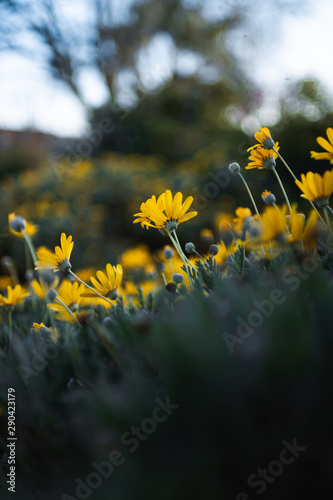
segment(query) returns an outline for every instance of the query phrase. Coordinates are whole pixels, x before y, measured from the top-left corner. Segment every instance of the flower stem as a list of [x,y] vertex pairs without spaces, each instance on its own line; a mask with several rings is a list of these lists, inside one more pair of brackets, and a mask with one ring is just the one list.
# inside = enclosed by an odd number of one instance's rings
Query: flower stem
[[239,171],[238,174],[242,180],[246,188],[252,202],[253,206],[255,210],[259,220],[260,220],[260,214],[259,212],[256,204],[250,189],[245,179],[241,173]]
[[[297,178],[289,166],[279,152],[274,148],[273,149],[274,151],[278,156],[294,179],[294,180],[298,180]],[[311,200],[308,200],[312,207],[317,213],[322,222],[325,224],[325,222],[318,210],[314,204]]]
[[32,257],[34,263],[36,263],[38,260],[33,244],[31,239],[29,235],[25,232],[23,232],[24,237],[27,244],[31,253]]
[[77,277],[75,273],[70,270],[68,272],[76,279],[85,286],[97,295],[104,300],[108,302],[113,306],[114,306],[114,302],[113,304],[109,299],[98,292],[93,288],[88,285],[88,284],[83,281],[78,277]]
[[62,300],[57,297],[55,300],[55,302],[57,302],[64,307],[67,311],[73,318],[80,327],[81,327],[81,326],[79,322],[73,313],[65,304]]
[[294,179],[295,180],[297,180],[297,178],[289,166],[279,152],[273,147],[272,150],[276,153],[287,169]]
[[173,235],[174,233],[174,237],[177,242],[178,246],[180,249],[185,259],[192,268],[193,269],[195,270],[195,268],[183,252],[181,246],[176,232],[174,230]]
[[189,282],[190,287],[192,287],[192,284],[191,277],[188,270],[187,264],[185,259],[186,259],[185,255],[184,255],[180,246],[176,240],[175,240],[171,234],[168,229],[166,229],[167,233],[177,252],[185,267],[187,275]]
[[287,194],[285,190],[282,182],[279,175],[276,170],[277,169],[273,168],[274,174],[275,174],[280,186],[284,196],[290,213],[291,213],[291,207]]
[[324,207],[323,209],[325,216],[325,217],[329,231],[330,231],[331,235],[333,234],[331,222],[330,221],[328,212],[327,207]]

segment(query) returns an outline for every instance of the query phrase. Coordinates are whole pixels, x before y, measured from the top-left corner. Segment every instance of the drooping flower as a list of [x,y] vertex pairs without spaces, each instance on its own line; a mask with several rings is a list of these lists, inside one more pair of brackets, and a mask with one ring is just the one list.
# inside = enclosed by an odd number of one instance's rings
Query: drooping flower
[[276,198],[273,193],[267,190],[266,190],[262,192],[261,196],[265,204],[269,205],[273,205],[274,206],[276,202]]
[[[111,300],[116,300],[118,294],[117,290],[121,284],[123,273],[123,269],[121,265],[113,266],[110,264],[106,264],[106,272],[97,271],[96,275],[98,279],[92,277],[90,278],[91,282],[99,294],[104,296]],[[83,297],[96,297],[93,291],[86,291],[83,293]]]
[[28,296],[29,296],[29,292],[24,291],[23,287],[20,285],[16,285],[13,289],[11,286],[7,286],[7,297],[0,294],[0,306],[15,306],[22,301]]
[[187,212],[193,201],[193,197],[189,196],[183,204],[183,194],[178,191],[173,198],[171,191],[167,190],[160,196],[158,200],[151,198],[141,205],[141,213],[135,214],[138,218],[133,223],[140,222],[148,227],[154,227],[158,229],[165,229],[172,231],[176,229],[179,224],[197,216],[197,211]]
[[333,192],[333,170],[331,171],[326,171],[323,176],[317,173],[309,172],[305,175],[306,174],[301,174],[301,181],[297,180],[295,182],[300,189],[303,193],[301,196],[317,204],[317,206],[322,208],[328,206],[329,198]]
[[[248,165],[244,168],[248,170],[256,168],[259,169],[266,169],[271,170],[275,167],[276,163],[275,161],[278,156],[276,152],[272,150],[265,149],[265,148],[257,144],[257,149],[253,150],[250,155]],[[278,143],[277,142],[275,148],[278,152],[279,148]]]
[[57,246],[55,248],[55,253],[49,250],[44,248],[37,250],[37,256],[38,260],[35,264],[35,269],[38,270],[53,269],[56,271],[63,271],[65,272],[71,270],[70,258],[74,243],[71,235],[67,238],[65,233],[61,233],[61,247]]
[[59,337],[59,333],[57,329],[56,328],[48,327],[43,323],[37,324],[39,323],[33,323],[33,328],[32,326],[31,332],[45,333],[45,334],[50,336],[53,340],[57,340]]
[[312,158],[316,160],[329,160],[332,165],[333,163],[333,128],[329,127],[326,131],[328,139],[328,142],[325,138],[321,137],[317,137],[316,141],[317,139],[318,144],[326,150],[326,152],[320,152],[310,151],[311,157]]
[[258,142],[258,144],[256,144],[248,149],[248,151],[256,148],[261,147],[265,148],[266,150],[270,150],[274,147],[277,148],[278,144],[278,142],[275,143],[268,128],[266,127],[262,127],[259,131],[255,132],[255,138]]
[[39,225],[33,225],[31,222],[27,221],[22,217],[18,216],[14,213],[10,213],[8,216],[8,220],[10,232],[16,236],[24,239],[24,233],[30,237],[34,236],[39,229]]

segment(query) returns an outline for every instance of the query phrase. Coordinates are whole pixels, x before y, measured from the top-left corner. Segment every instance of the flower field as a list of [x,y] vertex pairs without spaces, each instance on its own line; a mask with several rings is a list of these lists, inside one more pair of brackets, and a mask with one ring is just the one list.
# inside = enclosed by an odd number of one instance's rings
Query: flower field
[[317,160],[333,164],[333,128],[326,129],[327,138],[316,138],[321,151],[310,151],[314,169],[298,177],[284,156],[283,147],[266,126],[256,133],[245,166],[233,161],[228,167],[217,145],[170,170],[161,158],[114,154],[72,162],[50,158],[36,168],[5,177],[1,186],[0,365],[0,487],[10,481],[12,449],[8,447],[8,387],[15,392],[15,453],[16,495],[23,499],[141,499],[197,498],[251,500],[264,493],[266,499],[325,498],[331,489],[328,473],[332,458],[330,391],[332,384],[333,211],[329,204],[333,189],[333,169],[318,174]]

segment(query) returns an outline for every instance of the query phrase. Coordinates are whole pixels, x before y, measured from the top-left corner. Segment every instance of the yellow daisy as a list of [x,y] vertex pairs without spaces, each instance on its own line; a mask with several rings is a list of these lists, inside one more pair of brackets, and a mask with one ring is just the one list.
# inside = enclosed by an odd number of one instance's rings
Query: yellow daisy
[[329,127],[326,131],[328,139],[328,141],[322,137],[317,137],[317,141],[320,146],[324,148],[327,152],[322,152],[318,153],[314,151],[310,151],[311,157],[312,158],[316,160],[330,160],[330,163],[333,164],[333,128]]
[[67,238],[65,233],[61,233],[61,248],[58,246],[55,247],[55,251],[54,253],[47,249],[41,249],[37,250],[37,255],[38,261],[34,264],[36,264],[35,269],[38,270],[53,269],[56,271],[60,270],[65,272],[71,270],[70,258],[74,243],[71,235]]
[[261,217],[262,230],[261,240],[264,242],[276,241],[280,243],[286,243],[287,231],[286,219],[285,217],[288,211],[287,205],[285,205],[280,209],[276,208],[268,205]]
[[[256,168],[261,169],[267,168],[265,169],[271,170],[275,167],[276,163],[275,161],[278,156],[276,152],[272,150],[265,149],[265,148],[257,144],[258,148],[252,151],[249,157],[249,162],[245,169],[252,169]],[[279,148],[278,143],[277,142],[275,148],[278,152]]]
[[[123,269],[121,265],[113,266],[111,264],[107,264],[105,273],[101,271],[97,271],[96,275],[98,279],[91,277],[90,279],[95,288],[99,294],[104,296],[112,300],[116,300],[118,294],[117,290],[121,284],[123,273]],[[83,293],[83,297],[94,297],[96,296],[93,292],[87,291]]]
[[303,213],[298,213],[295,206],[293,205],[289,220],[289,231],[288,242],[291,244],[295,244],[301,242],[311,248],[315,246],[316,242],[317,230],[318,213],[314,210],[311,211],[309,217],[307,221]]
[[45,299],[47,293],[52,287],[52,289],[56,289],[58,285],[59,281],[59,278],[55,278],[52,283],[49,283],[45,281],[41,278],[40,277],[38,281],[37,279],[32,280],[31,285],[34,291],[38,298]]
[[0,294],[0,306],[15,306],[20,302],[24,300],[28,295],[29,297],[29,292],[25,292],[21,285],[16,285],[13,289],[11,286],[7,286],[7,297],[4,296]]
[[33,323],[33,327],[32,327],[31,331],[40,332],[44,332],[50,335],[53,340],[57,340],[59,338],[59,334],[57,329],[56,328],[54,329],[51,327],[46,327],[46,325],[44,325],[44,323],[37,324],[39,323]]
[[259,143],[247,149],[249,150],[247,151],[257,148],[261,146],[262,147],[268,150],[270,150],[278,145],[278,143],[274,143],[274,141],[268,128],[267,127],[263,127],[259,129],[261,130],[255,133],[255,138],[258,142]]
[[[58,290],[57,298],[64,304],[68,307],[77,320],[79,317],[78,311],[80,306],[81,297],[85,289],[86,289],[84,285],[77,282],[72,282],[64,280],[61,284]],[[70,314],[63,306],[62,304],[57,302],[56,298],[54,302],[48,304],[48,307],[55,312],[56,318],[63,321],[73,322],[76,320]]]
[[[142,213],[135,214],[135,216],[140,217],[133,222],[142,222],[143,216],[146,220],[142,223],[149,227],[154,227],[158,229],[165,229],[172,231],[176,229],[177,225],[190,219],[197,215],[197,211],[187,212],[193,201],[193,197],[189,196],[183,204],[183,194],[178,191],[173,198],[171,191],[167,190],[161,196],[157,201],[157,202],[151,198],[144,203],[144,207],[140,206]],[[161,205],[161,199],[163,202],[163,208]]]
[[317,204],[317,206],[322,208],[328,206],[329,198],[333,192],[333,170],[331,171],[326,171],[322,177],[317,173],[309,172],[305,175],[306,174],[301,174],[301,181],[297,180],[295,182],[300,189],[303,193],[301,196]]

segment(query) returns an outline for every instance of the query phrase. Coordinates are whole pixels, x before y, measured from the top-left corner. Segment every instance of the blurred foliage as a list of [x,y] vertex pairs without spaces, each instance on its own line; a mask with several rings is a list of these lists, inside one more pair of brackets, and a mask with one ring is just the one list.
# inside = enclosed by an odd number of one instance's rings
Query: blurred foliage
[[[283,473],[267,486],[266,498],[303,499],[324,498],[331,489],[330,469],[332,442],[331,423],[333,418],[329,395],[332,382],[332,264],[321,264],[302,279],[296,270],[308,269],[305,263],[287,251],[269,265],[250,267],[240,276],[217,281],[210,296],[198,292],[178,298],[165,290],[156,298],[152,309],[131,309],[125,313],[120,306],[114,309],[107,323],[100,323],[105,313],[84,325],[78,335],[70,335],[69,327],[61,326],[61,337],[66,344],[54,344],[47,336],[29,332],[29,326],[44,314],[42,305],[31,301],[13,315],[14,340],[12,353],[1,352],[0,404],[6,409],[7,389],[12,386],[16,390],[17,480],[17,498],[27,500],[40,498],[57,499],[66,493],[73,498],[81,498],[75,492],[78,477],[86,484],[88,475],[96,471],[92,463],[106,461],[112,451],[119,449],[126,461],[93,491],[92,498],[102,500],[109,498],[144,499],[223,498],[235,498],[244,490],[253,499],[256,491],[246,483],[249,476],[279,457],[285,441],[307,447],[292,464],[284,467]],[[131,453],[120,437],[152,416],[158,398],[178,406],[164,423],[157,423],[156,430]],[[224,336],[226,332],[235,336],[241,317],[246,323],[252,312],[258,310],[254,303],[264,304],[276,289],[285,297],[249,336],[241,337],[230,352]],[[6,436],[6,420],[4,412],[0,420],[1,436]],[[46,348],[52,344],[56,354],[52,359],[45,357]],[[4,485],[6,468],[4,456],[1,480]],[[0,454],[5,452],[5,440],[0,439]],[[9,327],[1,325],[2,334]]]

